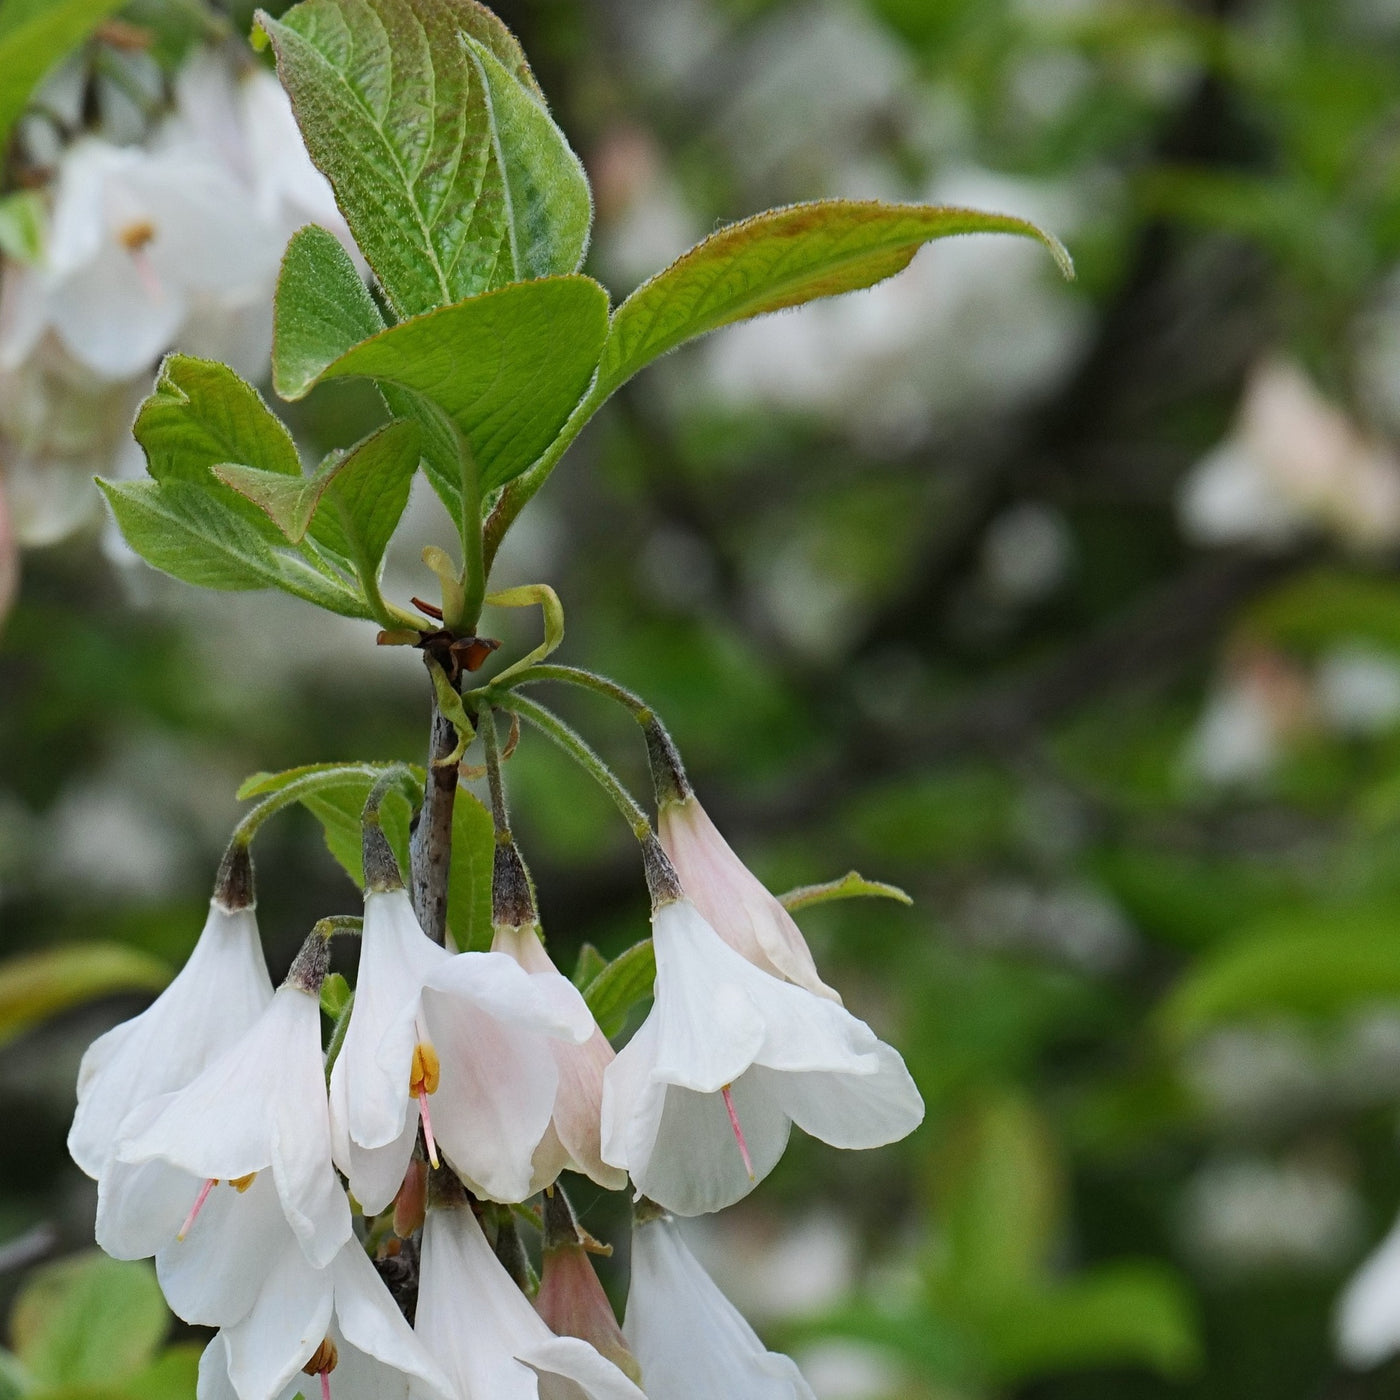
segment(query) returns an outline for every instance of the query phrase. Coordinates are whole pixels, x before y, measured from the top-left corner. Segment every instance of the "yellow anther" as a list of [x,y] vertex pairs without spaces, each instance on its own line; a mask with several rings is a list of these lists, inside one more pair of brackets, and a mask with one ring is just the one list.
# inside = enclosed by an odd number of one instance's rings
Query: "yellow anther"
[[414,1049],[410,1077],[409,1093],[412,1097],[436,1093],[440,1082],[440,1060],[433,1046],[421,1041]]
[[131,253],[139,252],[144,248],[156,237],[157,229],[154,223],[149,220],[138,220],[127,225],[119,231],[118,237],[124,248]]
[[303,1372],[309,1376],[329,1373],[335,1370],[338,1364],[338,1351],[333,1341],[327,1336],[303,1367]]
[[257,1171],[237,1178],[229,1179],[228,1184],[233,1187],[241,1194],[246,1192],[257,1176]]

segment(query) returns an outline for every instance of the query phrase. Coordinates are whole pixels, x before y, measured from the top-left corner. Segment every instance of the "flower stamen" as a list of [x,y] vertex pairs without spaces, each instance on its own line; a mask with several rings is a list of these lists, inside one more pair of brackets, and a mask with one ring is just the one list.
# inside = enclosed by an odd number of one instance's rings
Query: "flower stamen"
[[234,1188],[240,1194],[245,1193],[249,1188],[257,1176],[255,1171],[244,1176],[233,1178],[228,1181],[228,1185]]
[[431,1164],[435,1169],[440,1165],[429,1111],[428,1096],[436,1092],[440,1082],[440,1060],[431,1043],[424,1041],[415,1045],[410,1075],[410,1095],[418,1099],[426,1146]]
[[177,1242],[183,1242],[193,1225],[213,1189],[217,1183],[217,1179],[208,1179],[204,1183],[188,1215],[176,1236]]
[[326,1336],[302,1369],[305,1374],[318,1376],[320,1383],[321,1400],[330,1400],[329,1374],[338,1366],[338,1351],[333,1341]]
[[721,1091],[734,1136],[750,1181],[754,1181],[756,1177],[751,1157],[733,1100],[730,1085],[724,1085]]

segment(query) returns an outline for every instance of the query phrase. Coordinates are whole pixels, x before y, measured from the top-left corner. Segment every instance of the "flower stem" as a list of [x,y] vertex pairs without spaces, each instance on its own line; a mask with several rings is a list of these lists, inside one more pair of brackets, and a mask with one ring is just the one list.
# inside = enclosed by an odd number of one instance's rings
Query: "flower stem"
[[644,810],[608,766],[577,732],[551,711],[519,695],[510,693],[495,698],[494,703],[503,709],[516,714],[546,734],[593,778],[607,792],[624,816],[637,839],[645,844],[653,835],[651,824]]
[[311,772],[291,781],[264,799],[241,819],[235,828],[229,846],[230,854],[236,846],[248,847],[260,828],[268,818],[301,800],[305,795],[336,786],[357,785],[366,778],[377,780],[387,772],[394,772],[401,781],[404,776],[411,778],[409,770],[402,764],[381,765],[363,764],[336,768],[333,773],[322,770]]
[[531,879],[512,835],[501,769],[501,761],[494,713],[487,708],[479,712],[478,730],[481,735],[495,831],[492,882],[492,928],[529,929],[538,926],[538,913]]

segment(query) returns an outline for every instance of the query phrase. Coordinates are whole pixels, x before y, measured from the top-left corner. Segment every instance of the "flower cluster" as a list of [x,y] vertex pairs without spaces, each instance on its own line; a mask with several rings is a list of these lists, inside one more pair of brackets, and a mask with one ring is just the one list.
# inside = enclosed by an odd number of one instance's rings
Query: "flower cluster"
[[[652,1009],[616,1055],[580,992],[554,965],[541,940],[532,883],[509,830],[491,710],[477,716],[494,796],[493,942],[490,951],[453,952],[426,935],[380,822],[379,807],[404,770],[385,772],[364,808],[364,917],[322,920],[274,992],[259,948],[247,823],[236,833],[220,871],[208,920],[187,966],[150,1009],[95,1041],[82,1065],[70,1150],[99,1186],[97,1241],[116,1258],[152,1257],[171,1308],[186,1321],[218,1329],[200,1365],[200,1400],[273,1400],[316,1376],[322,1394],[402,1395],[445,1400],[686,1400],[698,1396],[804,1398],[812,1394],[791,1360],[768,1352],[689,1254],[672,1216],[714,1212],[744,1197],[779,1161],[793,1124],[836,1147],[875,1147],[907,1135],[922,1119],[923,1103],[901,1060],[823,984],[794,920],[727,846],[692,794],[669,737],[650,721],[661,835],[638,823],[653,908],[654,990]],[[630,1295],[620,1328],[588,1256],[604,1248],[579,1225],[558,1178],[568,1170],[637,1197]],[[355,994],[323,1049],[320,1004],[333,933],[359,932],[361,949]],[[516,1221],[535,1218],[524,1203],[542,1191],[542,1275],[537,1282]]]
[[296,228],[315,221],[354,247],[328,184],[311,162],[278,79],[235,48],[196,49],[168,80],[145,52],[104,54],[105,64],[123,63],[127,85],[149,89],[151,115],[116,122],[92,96],[93,75],[76,59],[50,79],[20,133],[19,151],[34,222],[30,247],[7,246],[0,262],[0,447],[10,528],[20,544],[49,544],[91,519],[97,503],[90,483],[94,472],[119,476],[139,473],[142,461],[128,429],[155,362],[173,346],[229,362],[255,381],[267,374],[272,336],[272,294],[284,248]]

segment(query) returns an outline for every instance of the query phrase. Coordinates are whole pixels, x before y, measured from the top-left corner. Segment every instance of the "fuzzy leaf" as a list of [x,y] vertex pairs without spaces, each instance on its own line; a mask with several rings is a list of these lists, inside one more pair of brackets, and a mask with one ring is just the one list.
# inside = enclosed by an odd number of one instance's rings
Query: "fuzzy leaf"
[[44,1388],[109,1385],[134,1374],[151,1361],[171,1322],[150,1262],[120,1262],[95,1251],[47,1265],[32,1275],[16,1303],[10,1321],[15,1350],[26,1371]]
[[340,615],[366,619],[372,615],[360,593],[318,571],[301,558],[275,551],[257,529],[213,492],[177,479],[166,483],[151,481],[119,482],[99,481],[127,543],[150,565],[189,583],[218,590],[235,591],[278,588]]
[[26,107],[33,91],[50,70],[88,37],[102,20],[121,7],[125,0],[7,0],[0,8],[0,149],[8,142],[11,129]]
[[832,199],[771,210],[736,223],[708,237],[630,295],[615,313],[594,396],[599,401],[648,363],[686,341],[724,325],[824,297],[871,286],[903,270],[924,243],[941,237],[975,233],[1006,233],[1037,238],[1048,247],[1066,277],[1073,275],[1069,255],[1054,237],[1020,218],[955,208]]
[[15,956],[0,962],[0,1045],[58,1012],[86,1001],[122,992],[160,990],[170,981],[170,969],[160,961],[133,948],[113,943],[70,944]]
[[825,902],[864,897],[886,898],[907,905],[912,905],[913,900],[905,891],[894,885],[867,880],[854,870],[837,880],[796,888],[778,897],[789,913]]
[[[474,454],[482,491],[499,486],[527,468],[553,439],[589,383],[607,333],[607,294],[598,283],[578,275],[521,283],[424,314],[385,330],[326,365],[307,385],[349,376],[368,377],[428,401],[453,421]],[[461,519],[462,491],[455,448],[439,432],[425,437],[424,454],[430,480],[455,517]],[[389,398],[397,413],[400,401]]]
[[411,482],[419,461],[420,432],[417,423],[398,421],[378,430],[347,453],[333,455],[313,477],[296,479],[230,463],[213,469],[216,476],[265,512],[289,542],[298,543],[309,533],[339,557],[351,559],[374,574],[408,501]]
[[572,273],[581,266],[589,241],[592,213],[591,193],[583,166],[541,101],[518,82],[483,44],[469,39],[473,60],[487,94],[489,127],[494,156],[501,177],[505,219],[505,275],[498,274],[494,284]]
[[385,323],[358,271],[338,239],[320,227],[311,225],[297,231],[284,254],[276,292],[272,365],[274,390],[289,401],[302,397],[323,368],[357,344],[382,330]]
[[652,995],[656,972],[655,956],[652,941],[648,939],[635,945],[607,964],[590,982],[584,992],[584,999],[603,1033],[610,1038],[621,1032],[633,1007]]
[[489,810],[471,793],[460,787],[455,796],[453,812],[452,856],[449,874],[447,924],[459,951],[487,951],[492,941],[492,880],[495,844],[494,824]]
[[500,265],[507,244],[504,186],[491,136],[488,95],[464,36],[484,46],[521,90],[539,95],[519,45],[492,12],[470,0],[304,0],[277,20],[260,11],[256,20],[269,37],[312,159],[330,180],[354,236],[397,314],[407,317],[475,295],[511,278]]

